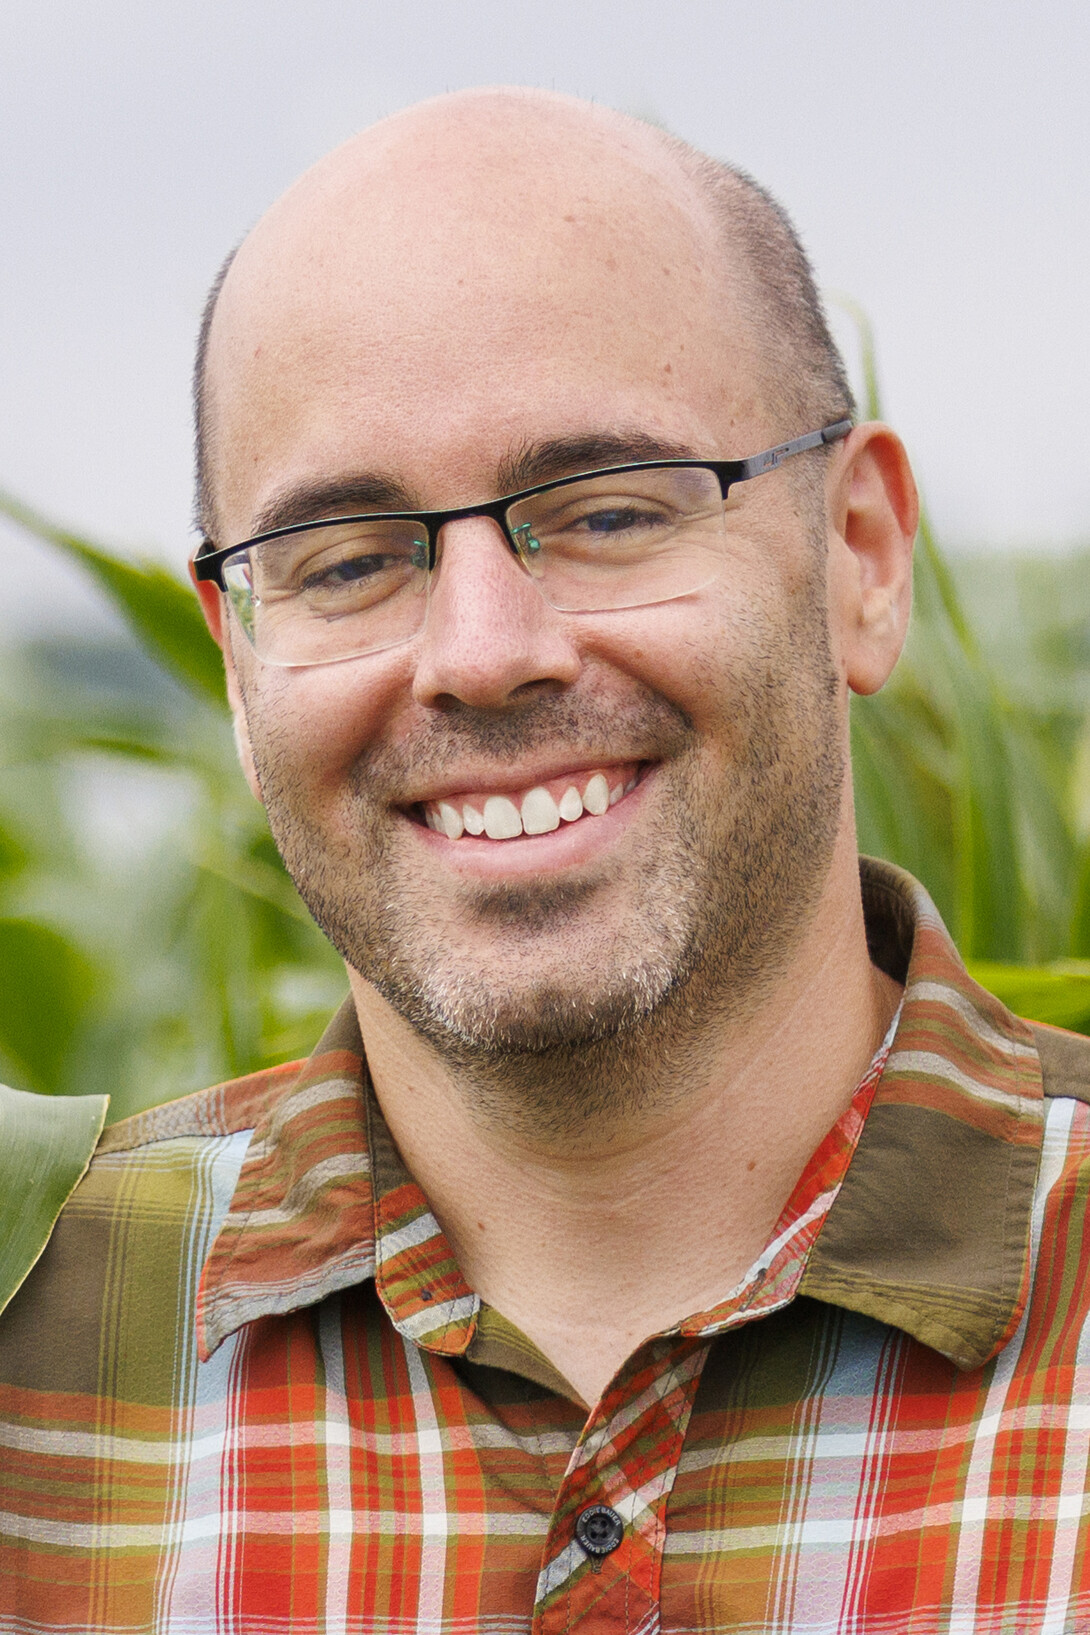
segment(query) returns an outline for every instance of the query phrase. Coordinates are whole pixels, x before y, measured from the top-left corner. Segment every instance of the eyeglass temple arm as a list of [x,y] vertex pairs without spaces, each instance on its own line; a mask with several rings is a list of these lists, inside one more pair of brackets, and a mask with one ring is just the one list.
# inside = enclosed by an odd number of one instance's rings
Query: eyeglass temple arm
[[222,592],[225,588],[222,578],[222,558],[229,554],[226,550],[217,550],[212,541],[204,537],[190,561],[190,568],[193,578],[197,581],[213,581]]
[[738,462],[738,480],[745,480],[773,469],[791,456],[838,440],[848,435],[852,428],[851,419],[844,419],[823,428],[776,446]]

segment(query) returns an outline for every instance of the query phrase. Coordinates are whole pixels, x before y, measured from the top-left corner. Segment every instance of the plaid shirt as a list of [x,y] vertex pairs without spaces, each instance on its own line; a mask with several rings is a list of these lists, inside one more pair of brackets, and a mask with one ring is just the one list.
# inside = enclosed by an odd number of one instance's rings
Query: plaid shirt
[[[720,1302],[639,1347],[589,1414],[535,1346],[467,1287],[424,1196],[403,1168],[366,1083],[353,1016],[344,1010],[309,1061],[200,1093],[109,1128],[39,1261],[0,1322],[0,1630],[262,1635],[674,1632],[1016,1632],[1090,1630],[1090,1244],[1087,1239],[1090,1117],[1079,1044],[1020,1023],[968,979],[924,891],[885,865],[867,865],[865,896],[873,957],[908,981],[895,1035],[806,1169],[759,1261]],[[616,1548],[596,1557],[579,1543],[578,1520],[592,1506]]]

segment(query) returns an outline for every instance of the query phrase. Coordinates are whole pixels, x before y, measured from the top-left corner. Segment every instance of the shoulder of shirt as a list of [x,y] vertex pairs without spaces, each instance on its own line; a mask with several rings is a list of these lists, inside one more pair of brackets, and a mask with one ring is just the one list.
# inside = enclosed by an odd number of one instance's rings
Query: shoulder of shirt
[[1090,1037],[1048,1024],[1029,1022],[1040,1059],[1044,1096],[1056,1099],[1073,1099],[1090,1105]]
[[215,1138],[253,1129],[267,1110],[299,1074],[306,1061],[299,1060],[266,1069],[151,1107],[107,1126],[98,1142],[95,1157],[133,1152],[154,1143],[189,1138]]
[[152,1150],[159,1156],[170,1150],[185,1169],[207,1141],[251,1131],[269,1107],[297,1077],[301,1063],[293,1062],[206,1089],[126,1118],[103,1129],[109,1098],[97,1095],[56,1097],[22,1092],[0,1084],[0,1313],[7,1307],[41,1257],[63,1212],[77,1204],[92,1176],[113,1169],[131,1173]]

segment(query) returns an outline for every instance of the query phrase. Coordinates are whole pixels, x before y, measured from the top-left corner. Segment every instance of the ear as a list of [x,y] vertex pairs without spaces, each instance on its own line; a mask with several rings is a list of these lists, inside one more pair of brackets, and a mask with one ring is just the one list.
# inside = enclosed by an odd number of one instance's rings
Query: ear
[[889,427],[873,421],[856,427],[835,454],[826,482],[830,524],[829,549],[829,594],[831,635],[835,655],[847,686],[858,694],[874,693],[887,681],[904,644],[910,608],[912,550],[919,518],[918,492],[903,443]]
[[223,592],[212,582],[195,580],[191,562],[190,572],[209,630],[223,653],[228,703],[232,712],[234,737],[239,761],[250,788],[256,798],[261,802],[262,796],[253,756],[242,691],[235,662],[226,610],[226,599]]
[[213,638],[226,654],[226,623],[224,594],[214,582],[196,579],[194,563],[191,559],[188,565],[190,578],[200,603],[206,623]]

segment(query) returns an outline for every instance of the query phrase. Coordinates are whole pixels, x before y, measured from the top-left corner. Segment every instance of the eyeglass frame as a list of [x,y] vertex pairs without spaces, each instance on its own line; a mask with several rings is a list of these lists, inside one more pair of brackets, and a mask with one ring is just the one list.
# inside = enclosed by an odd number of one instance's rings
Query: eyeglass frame
[[847,417],[814,432],[807,433],[746,458],[733,460],[711,460],[695,457],[631,462],[582,472],[540,483],[493,500],[445,510],[374,512],[344,514],[275,528],[233,545],[216,549],[205,538],[191,562],[195,580],[214,583],[226,595],[223,570],[227,561],[240,552],[279,538],[317,529],[359,522],[404,521],[417,523],[426,531],[428,550],[427,573],[435,571],[439,530],[449,522],[481,516],[496,522],[513,555],[521,562],[523,556],[506,518],[513,505],[540,494],[588,480],[657,468],[707,469],[717,477],[724,502],[733,485],[767,473],[795,455],[830,444],[849,435],[854,423]]

